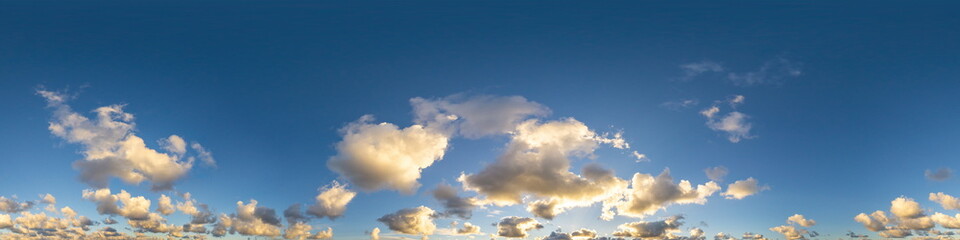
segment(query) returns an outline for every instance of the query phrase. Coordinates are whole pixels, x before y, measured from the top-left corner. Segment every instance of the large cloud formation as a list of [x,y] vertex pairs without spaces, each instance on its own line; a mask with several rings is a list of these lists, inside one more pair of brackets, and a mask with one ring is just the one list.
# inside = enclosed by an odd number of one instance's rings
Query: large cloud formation
[[870,214],[862,213],[855,216],[854,220],[862,224],[866,228],[871,231],[876,232],[882,237],[889,238],[900,238],[910,236],[917,232],[925,234],[929,230],[933,228],[938,221],[945,226],[951,226],[952,224],[949,220],[946,215],[938,213],[936,218],[927,215],[918,203],[912,199],[904,197],[900,197],[891,201],[890,216],[885,212],[879,210]]
[[591,156],[600,143],[608,143],[624,149],[626,145],[618,135],[613,138],[607,138],[592,131],[583,123],[571,118],[543,123],[537,120],[528,120],[518,125],[507,146],[505,153],[478,173],[461,175],[458,180],[463,184],[465,189],[483,194],[487,200],[499,205],[508,205],[522,203],[524,195],[531,195],[539,198],[527,207],[533,213],[541,217],[549,219],[568,208],[578,206],[587,206],[614,196],[627,185],[626,181],[618,178],[611,171],[603,169],[596,165],[589,165],[582,170],[580,175],[570,172],[571,157],[584,157]]
[[691,203],[700,204],[706,203],[706,198],[720,190],[720,186],[712,181],[693,187],[691,183],[686,180],[682,180],[675,184],[668,168],[659,175],[655,177],[646,174],[636,173],[633,177],[631,187],[628,191],[626,199],[617,204],[618,212],[622,215],[637,217],[642,217],[650,215],[661,209],[671,204],[687,204]]
[[[53,109],[53,117],[48,127],[51,133],[69,142],[82,145],[84,158],[74,163],[75,168],[81,171],[81,179],[93,187],[100,188],[107,187],[110,177],[116,177],[128,183],[137,184],[146,181],[150,181],[154,190],[170,190],[174,182],[183,177],[193,166],[195,156],[185,157],[187,153],[186,141],[174,134],[160,142],[165,153],[147,147],[144,140],[134,134],[135,126],[132,114],[123,111],[123,105],[111,105],[95,109],[96,118],[91,119],[73,111],[66,103],[67,96],[54,92],[41,90],[37,93],[47,99],[48,107]],[[201,159],[210,164],[215,163],[209,152],[202,150]],[[194,149],[204,149],[199,144],[195,143]]]

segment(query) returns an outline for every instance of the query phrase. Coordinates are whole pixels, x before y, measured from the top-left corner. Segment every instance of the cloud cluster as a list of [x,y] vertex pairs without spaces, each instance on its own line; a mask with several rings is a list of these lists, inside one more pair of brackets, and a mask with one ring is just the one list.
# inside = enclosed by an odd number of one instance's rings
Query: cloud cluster
[[870,231],[877,232],[881,237],[890,238],[900,238],[913,235],[915,231],[925,234],[929,230],[935,227],[936,223],[948,226],[952,225],[951,218],[943,214],[937,213],[938,217],[934,218],[926,214],[918,202],[906,197],[899,197],[892,201],[891,200],[890,217],[886,212],[878,210],[870,214],[860,213],[853,219],[861,224]]
[[[107,187],[110,177],[116,177],[128,183],[138,184],[144,181],[150,181],[154,190],[170,190],[174,182],[183,177],[193,166],[195,157],[187,155],[186,143],[180,136],[172,135],[160,141],[164,152],[147,147],[145,141],[134,133],[135,127],[132,114],[123,111],[123,105],[110,105],[95,109],[96,117],[91,119],[73,111],[66,103],[68,97],[55,92],[41,90],[36,93],[46,98],[49,108],[53,109],[53,117],[49,124],[51,133],[71,143],[76,143],[83,146],[84,159],[76,161],[74,165],[81,173],[81,179],[95,188]],[[213,165],[214,161],[209,152],[204,150],[200,154],[203,161]],[[195,149],[203,147],[195,143]]]
[[796,214],[787,218],[787,223],[792,225],[783,225],[770,228],[769,230],[783,234],[785,238],[789,240],[802,239],[806,239],[807,236],[814,237],[818,235],[816,232],[813,232],[806,229],[797,227],[797,225],[804,227],[812,227],[817,223],[814,220],[805,218],[804,215]]

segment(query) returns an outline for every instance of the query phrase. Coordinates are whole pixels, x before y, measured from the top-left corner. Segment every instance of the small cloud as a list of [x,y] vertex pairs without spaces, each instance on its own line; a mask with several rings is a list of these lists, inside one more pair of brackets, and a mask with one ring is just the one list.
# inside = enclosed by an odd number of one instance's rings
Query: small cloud
[[780,84],[786,79],[791,78],[795,78],[801,75],[802,71],[800,67],[801,64],[794,62],[782,57],[777,58],[766,62],[757,70],[743,73],[728,73],[727,77],[735,86],[752,86],[770,84]]
[[708,178],[714,181],[721,182],[723,181],[723,177],[725,177],[729,172],[727,168],[723,166],[718,166],[710,168],[704,169],[704,171]]
[[703,61],[685,64],[679,65],[684,74],[678,80],[684,81],[688,81],[701,75],[706,73],[717,72],[724,72],[725,70],[721,64],[711,61]]
[[944,181],[952,177],[953,171],[952,169],[948,168],[940,168],[935,171],[929,169],[925,170],[924,174],[927,179],[933,181]]
[[642,154],[636,151],[632,151],[632,155],[636,160],[636,162],[648,162],[651,160],[644,154]]
[[676,111],[680,111],[680,110],[688,108],[693,107],[699,104],[699,101],[696,99],[680,99],[682,100],[671,101],[665,102],[661,104],[660,105],[660,106],[669,110]]
[[720,103],[726,102],[733,108],[741,104],[745,101],[745,97],[741,95],[736,95],[724,101],[717,101],[709,108],[703,110],[699,113],[707,118],[706,126],[713,130],[727,133],[729,142],[736,143],[743,139],[750,139],[757,136],[750,134],[750,131],[753,125],[748,121],[750,116],[738,111],[732,111],[723,116],[719,107]]

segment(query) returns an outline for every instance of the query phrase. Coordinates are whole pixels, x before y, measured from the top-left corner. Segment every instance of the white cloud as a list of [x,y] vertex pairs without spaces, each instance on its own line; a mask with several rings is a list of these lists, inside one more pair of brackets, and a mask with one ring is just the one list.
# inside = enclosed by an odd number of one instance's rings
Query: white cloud
[[790,223],[794,223],[801,226],[806,227],[810,227],[814,225],[816,225],[816,221],[815,221],[811,219],[806,219],[803,215],[799,214],[795,214],[795,215],[789,217],[787,221],[788,225]]
[[467,222],[463,224],[461,228],[457,229],[457,234],[465,235],[480,234],[481,234],[480,229],[480,227],[472,224],[468,222]]
[[[719,101],[714,103],[714,105],[709,108],[703,110],[699,113],[707,118],[706,125],[712,130],[726,133],[730,142],[736,143],[744,139],[749,139],[757,137],[749,133],[753,125],[749,122],[748,123],[749,116],[743,113],[736,111],[729,112],[725,115],[721,114],[721,110],[718,106],[721,102]],[[743,103],[745,99],[742,95],[737,95],[725,101],[733,107]]]
[[97,206],[97,211],[101,214],[121,216],[130,220],[150,220],[150,209],[151,201],[142,196],[133,196],[124,190],[117,194],[111,194],[111,189],[103,188],[95,190],[84,190],[81,196],[85,199],[95,202]]
[[936,193],[929,193],[929,200],[939,203],[944,209],[949,210],[955,210],[960,209],[960,199],[954,197],[950,195],[944,194],[945,193],[941,192]]
[[424,206],[419,206],[421,207],[402,209],[394,213],[385,215],[377,219],[377,221],[384,223],[392,230],[401,233],[415,235],[432,235],[437,228],[433,220],[436,215],[436,211]]
[[163,215],[169,215],[175,212],[175,208],[172,202],[171,198],[165,195],[161,194],[161,196],[158,201],[158,206],[156,210],[158,212]]
[[143,139],[134,134],[135,126],[132,115],[123,111],[123,105],[111,105],[95,109],[96,118],[90,119],[72,110],[65,102],[66,97],[58,93],[41,90],[37,93],[46,98],[49,107],[53,109],[53,117],[48,128],[52,133],[68,142],[82,145],[84,158],[75,162],[74,166],[81,171],[81,179],[93,187],[102,188],[107,186],[110,177],[116,177],[128,183],[138,184],[144,181],[150,181],[154,190],[170,190],[174,182],[184,176],[193,166],[192,157],[182,159],[186,152],[183,139],[176,135],[172,135],[160,143],[168,153],[163,153],[147,147]]
[[900,238],[912,235],[914,231],[922,232],[924,233],[936,226],[937,220],[944,221],[949,221],[943,216],[938,216],[938,220],[926,215],[918,203],[912,199],[904,197],[899,197],[891,202],[890,212],[894,214],[888,217],[886,213],[882,211],[876,211],[869,215],[861,213],[854,218],[855,221],[864,225],[868,230],[876,232],[882,237],[889,238]]
[[351,181],[350,182],[364,190],[370,191],[384,189],[392,189],[408,194],[413,194],[420,185],[418,181],[422,169],[429,167],[436,161],[443,157],[448,144],[448,137],[441,133],[425,128],[421,125],[415,125],[402,129],[390,123],[371,124],[372,117],[367,115],[341,129],[343,133],[343,140],[336,145],[337,155],[330,158],[326,165],[332,170]]
[[726,191],[722,193],[727,199],[742,199],[748,196],[753,195],[765,190],[769,190],[771,187],[764,185],[760,186],[758,181],[751,177],[745,180],[739,180],[731,184],[729,184]]
[[222,223],[226,222],[231,232],[236,232],[243,235],[275,237],[280,235],[280,220],[277,218],[274,210],[264,207],[257,206],[258,201],[251,199],[249,203],[245,204],[241,201],[237,202],[236,214],[228,219],[221,217],[220,222]]
[[336,181],[334,181],[329,185],[325,186],[319,191],[321,191],[315,198],[315,203],[308,208],[307,213],[308,213],[319,218],[327,217],[332,220],[342,216],[346,210],[347,204],[356,196],[356,192],[346,189],[346,185],[343,185]]
[[674,183],[670,173],[669,169],[665,169],[661,174],[655,177],[651,175],[638,173],[634,174],[631,184],[631,188],[627,190],[625,200],[616,204],[618,212],[622,215],[634,217],[642,217],[651,215],[655,213],[659,210],[673,204],[706,204],[706,198],[720,190],[720,186],[713,181],[694,187],[688,180],[682,180],[678,183]]

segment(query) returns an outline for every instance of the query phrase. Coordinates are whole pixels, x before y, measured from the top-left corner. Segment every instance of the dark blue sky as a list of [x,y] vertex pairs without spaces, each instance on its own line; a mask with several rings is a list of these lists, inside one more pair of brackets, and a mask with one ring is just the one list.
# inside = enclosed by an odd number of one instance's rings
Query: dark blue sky
[[[136,133],[152,148],[158,148],[156,141],[173,133],[201,143],[217,158],[217,168],[196,166],[175,188],[192,194],[220,212],[232,213],[236,201],[252,199],[280,211],[293,202],[312,203],[317,188],[339,178],[326,164],[342,137],[338,129],[368,113],[404,128],[412,123],[411,97],[440,98],[451,94],[521,96],[550,108],[546,121],[572,117],[599,132],[622,132],[634,149],[650,157],[651,162],[636,163],[620,150],[601,148],[595,160],[574,160],[574,173],[586,162],[599,162],[627,180],[635,172],[655,174],[669,167],[675,179],[688,179],[695,184],[708,181],[702,169],[721,165],[731,169],[726,182],[754,177],[771,189],[738,201],[714,195],[706,205],[675,205],[644,219],[619,216],[610,222],[597,221],[600,205],[569,210],[532,236],[544,236],[557,229],[590,228],[607,235],[624,222],[660,220],[674,214],[686,214],[685,229],[701,226],[708,234],[755,232],[777,239],[783,236],[767,229],[782,224],[785,218],[798,212],[821,223],[813,228],[825,238],[838,238],[848,230],[873,234],[852,219],[857,214],[889,209],[889,201],[902,195],[914,199],[932,211],[955,214],[926,199],[929,192],[959,194],[954,177],[941,182],[924,179],[924,169],[957,168],[960,105],[954,103],[960,86],[960,4],[944,1],[909,2],[757,1],[646,2],[384,1],[323,2],[313,1],[96,1],[4,1],[0,3],[0,183],[0,196],[18,195],[23,201],[46,192],[97,221],[95,204],[81,198],[80,191],[88,188],[70,163],[83,158],[81,147],[52,135],[47,128],[52,113],[36,89],[56,90],[78,96],[67,103],[80,114],[109,104],[126,104],[125,111],[136,116]],[[420,206],[443,209],[428,193],[440,182],[456,184],[460,172],[474,173],[497,159],[509,137],[452,140],[443,160],[424,170],[419,191],[412,196],[390,191],[359,192],[343,219],[313,221],[316,230],[332,225],[339,239],[362,239],[373,226],[391,232],[375,219],[399,209]],[[708,128],[700,111],[738,94],[747,100],[735,109],[750,116],[750,138],[730,143],[725,132]],[[487,233],[496,233],[490,224],[505,216],[529,216],[523,205],[479,210],[471,221]],[[147,184],[133,185],[114,180],[109,187],[156,199]],[[683,65],[713,63],[724,69],[688,76]],[[759,73],[760,84],[739,85],[731,74],[740,76]],[[698,104],[678,109],[665,108],[664,103],[695,99]],[[173,215],[170,222],[185,222],[188,217]],[[502,209],[503,215],[486,216],[492,209]],[[451,219],[442,219],[437,225],[445,228]]]

